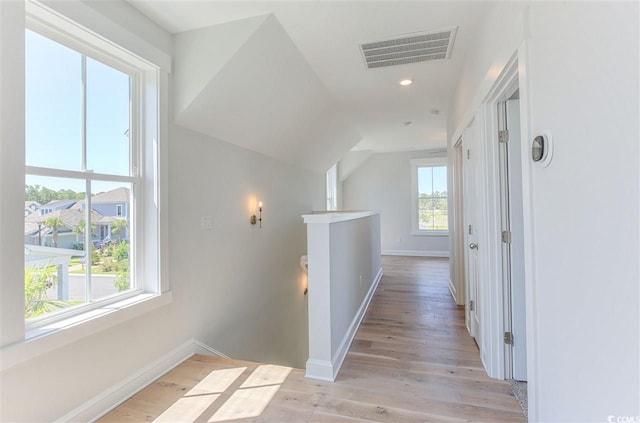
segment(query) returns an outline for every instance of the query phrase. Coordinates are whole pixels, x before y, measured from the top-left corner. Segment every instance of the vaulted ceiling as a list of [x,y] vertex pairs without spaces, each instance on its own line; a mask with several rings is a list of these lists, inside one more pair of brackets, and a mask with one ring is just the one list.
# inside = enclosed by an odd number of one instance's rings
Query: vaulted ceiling
[[[323,171],[350,150],[399,151],[441,148],[446,147],[446,113],[458,81],[466,54],[476,36],[484,8],[483,2],[440,1],[234,1],[186,1],[128,0],[134,7],[175,35],[174,94],[176,123],[238,145],[318,171]],[[365,65],[359,44],[420,32],[435,31],[453,27],[457,29],[452,51],[448,59],[369,69]],[[399,82],[405,79],[414,80],[410,86],[401,86]]]

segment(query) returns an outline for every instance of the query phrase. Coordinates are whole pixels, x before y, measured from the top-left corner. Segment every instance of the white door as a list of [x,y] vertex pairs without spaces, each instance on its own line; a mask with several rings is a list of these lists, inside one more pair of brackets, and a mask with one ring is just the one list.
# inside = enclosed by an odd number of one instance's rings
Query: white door
[[525,306],[524,232],[522,183],[522,164],[521,159],[522,143],[520,137],[520,112],[519,100],[507,100],[506,105],[506,123],[509,134],[508,151],[509,205],[510,229],[511,233],[510,254],[511,314],[511,329],[513,334],[512,357],[513,379],[527,381],[526,360],[526,319]]
[[477,225],[476,200],[478,179],[475,165],[477,150],[473,147],[477,145],[477,132],[474,127],[478,124],[474,121],[464,131],[462,137],[463,159],[463,166],[464,220],[464,244],[463,248],[465,263],[465,290],[466,294],[465,313],[467,328],[479,346],[481,345],[480,332],[480,315],[479,310],[481,306],[478,293],[478,262]]

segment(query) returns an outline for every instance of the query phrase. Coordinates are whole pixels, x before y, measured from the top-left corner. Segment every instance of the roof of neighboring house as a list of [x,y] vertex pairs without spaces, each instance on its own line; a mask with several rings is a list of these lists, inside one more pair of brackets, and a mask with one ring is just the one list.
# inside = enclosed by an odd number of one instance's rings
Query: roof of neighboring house
[[[125,203],[128,203],[130,196],[130,190],[125,187],[120,187],[113,190],[97,194],[91,197],[91,203],[94,204]],[[80,200],[72,207],[75,209],[81,209],[84,204],[84,200]]]
[[112,216],[103,216],[98,223],[104,223],[102,224],[111,223],[118,220],[125,220],[126,222],[126,218],[122,217]]
[[[85,215],[84,211],[77,209],[62,209],[42,216],[35,214],[31,214],[25,218],[25,234],[30,234],[38,232],[38,223],[43,223],[48,219],[57,217],[61,218],[65,227],[71,230],[79,225],[81,221],[85,220]],[[91,211],[91,221],[94,223],[100,223],[104,216],[96,211]],[[43,236],[52,232],[50,228],[47,228],[42,231]]]
[[64,199],[62,200],[53,200],[49,202],[42,206],[42,208],[68,208],[75,204],[78,201],[74,199]]
[[113,190],[102,193],[95,195],[90,199],[93,204],[104,203],[128,203],[130,196],[130,190],[125,187],[121,187]]
[[40,206],[40,204],[38,202],[34,201],[25,201],[25,206],[24,211],[25,209],[25,214],[29,215],[30,214],[35,212]]

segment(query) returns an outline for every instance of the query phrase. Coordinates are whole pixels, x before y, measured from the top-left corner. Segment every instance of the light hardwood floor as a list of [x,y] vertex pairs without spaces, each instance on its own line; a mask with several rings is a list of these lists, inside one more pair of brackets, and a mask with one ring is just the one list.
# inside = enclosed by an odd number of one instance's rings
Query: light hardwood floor
[[204,356],[194,356],[162,377],[102,418],[99,422],[186,421],[204,422],[213,421],[308,422],[344,422],[365,421],[388,422],[453,422],[472,421],[517,423],[525,421],[520,408],[507,383],[488,378],[481,364],[477,347],[465,328],[463,309],[456,306],[448,291],[448,262],[443,259],[397,257],[384,256],[383,262],[384,275],[335,383],[326,383],[305,379],[303,370]]

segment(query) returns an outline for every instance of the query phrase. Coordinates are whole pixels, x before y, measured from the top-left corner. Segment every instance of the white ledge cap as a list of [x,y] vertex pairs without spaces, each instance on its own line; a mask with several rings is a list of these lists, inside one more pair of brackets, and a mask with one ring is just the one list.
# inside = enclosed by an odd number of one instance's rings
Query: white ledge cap
[[341,211],[333,212],[329,211],[327,212],[314,212],[311,214],[302,215],[305,223],[333,223],[363,218],[380,214],[375,211]]

